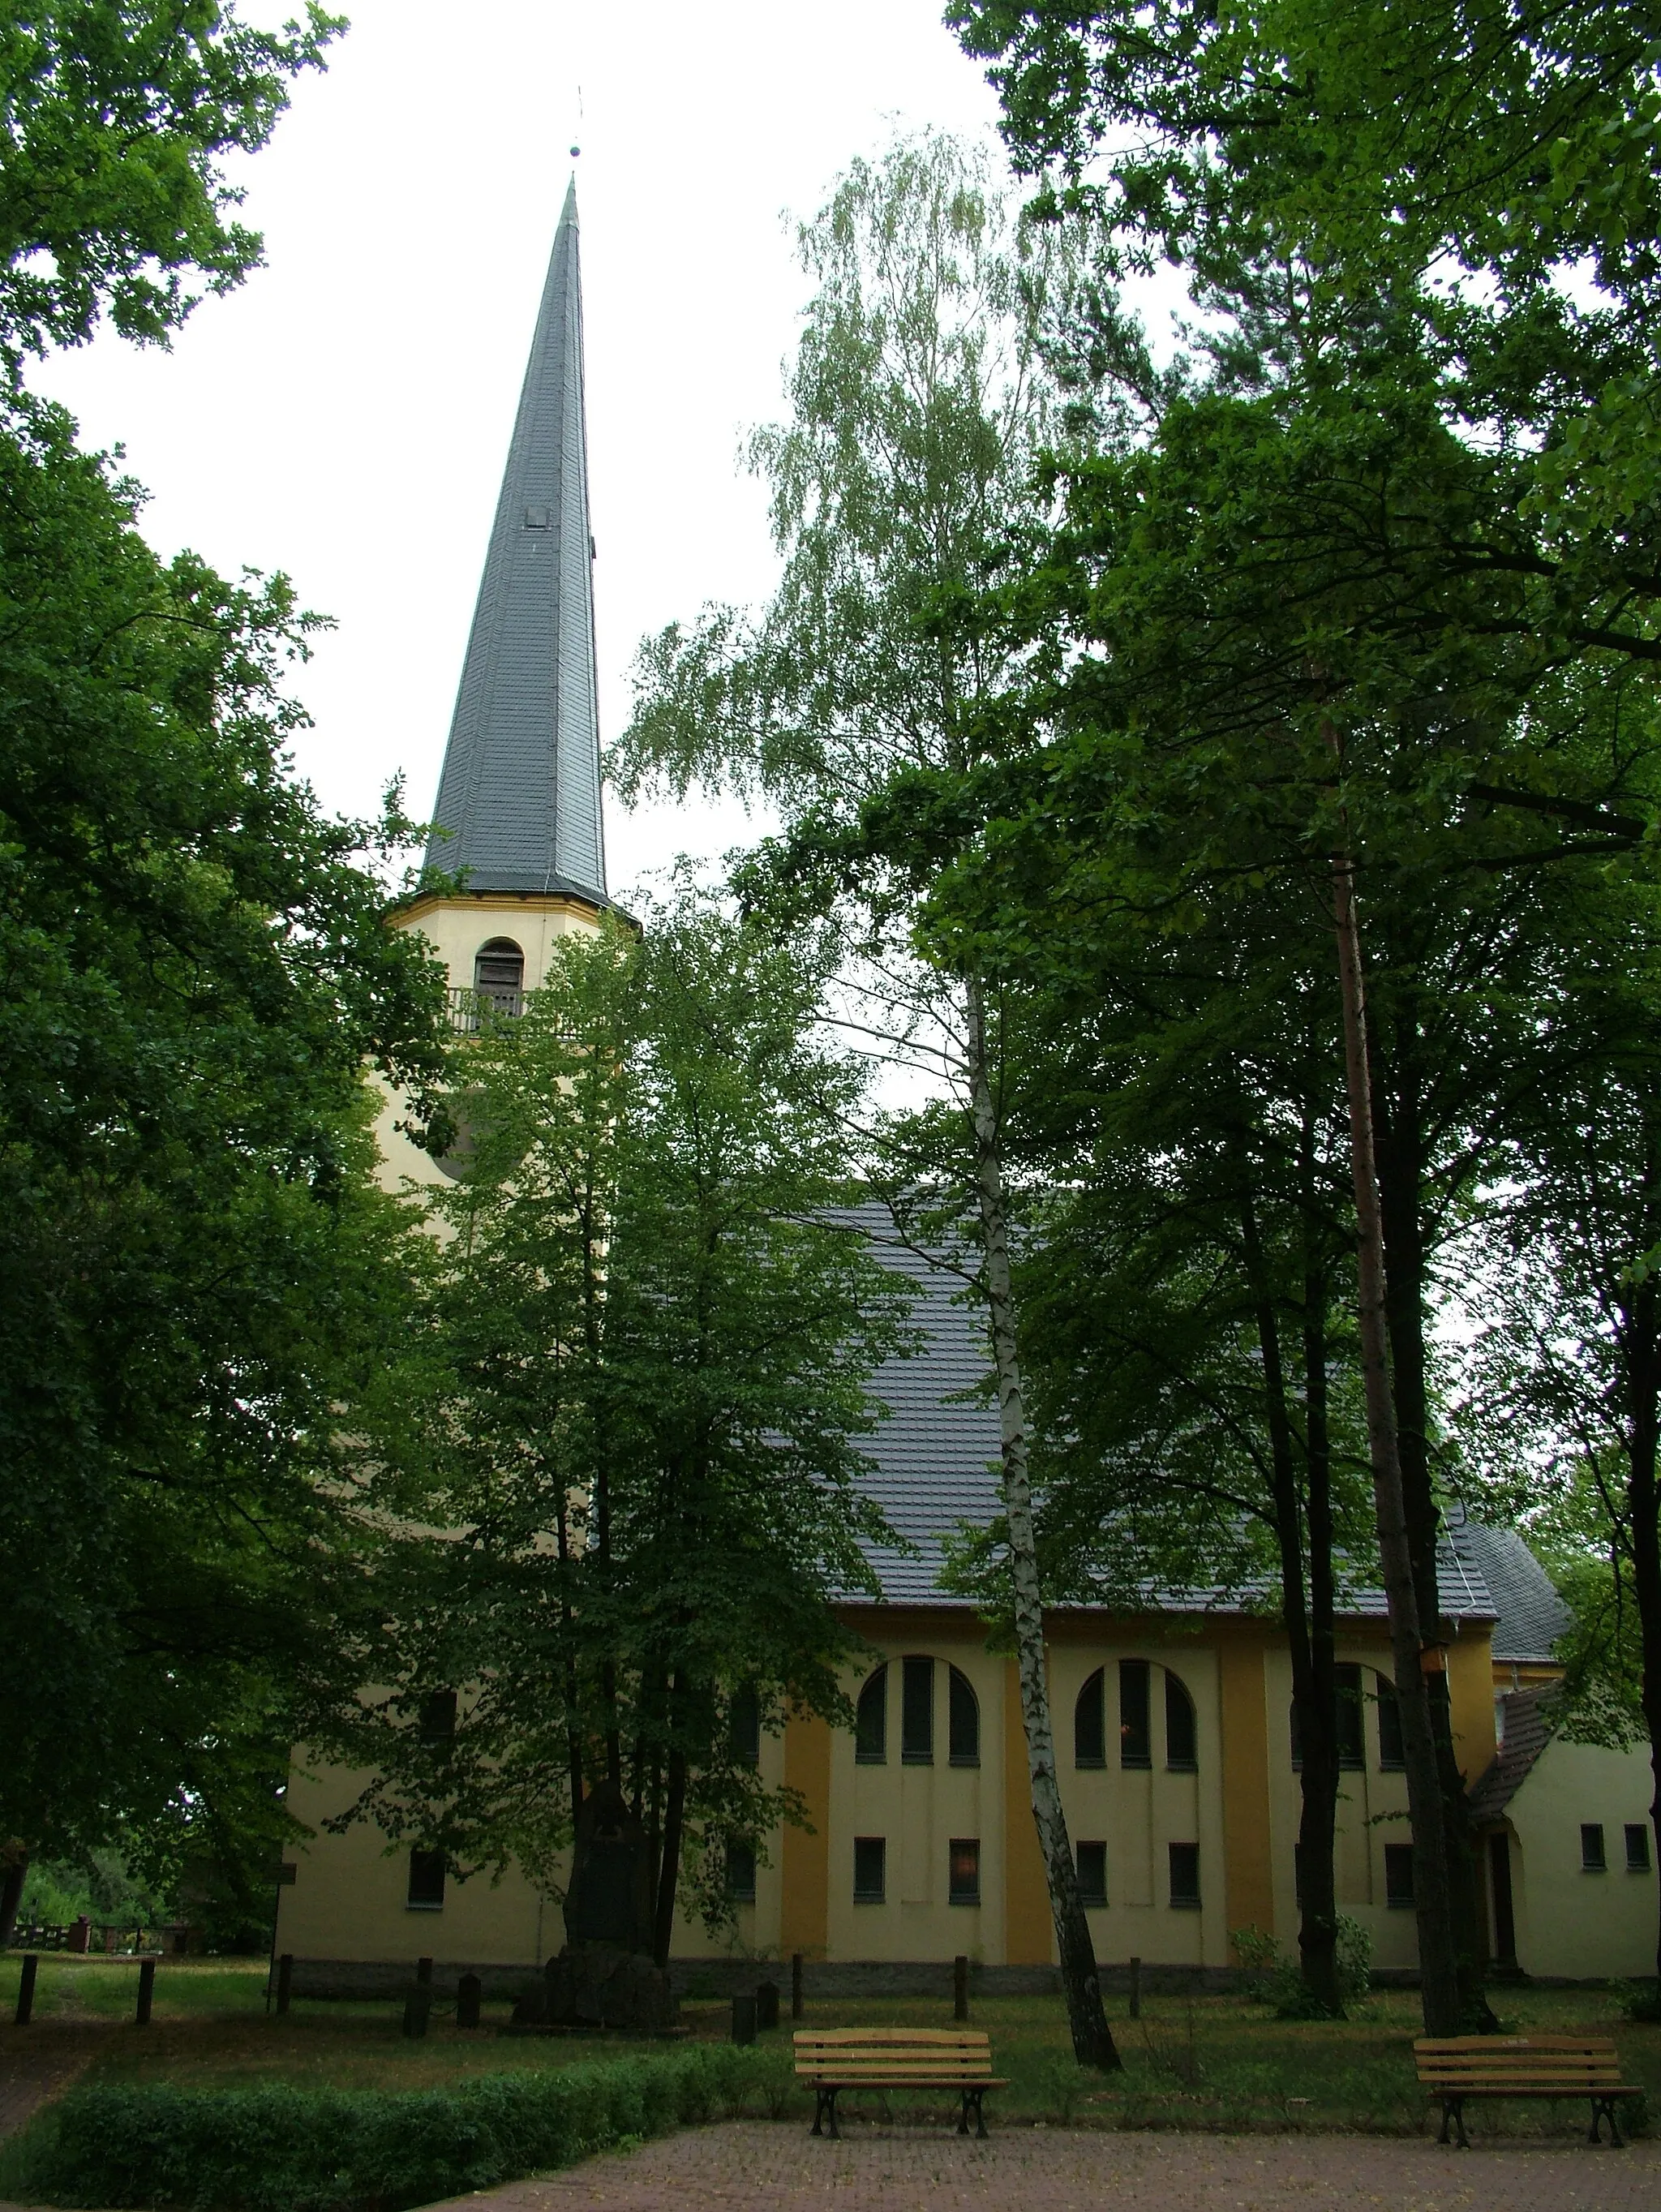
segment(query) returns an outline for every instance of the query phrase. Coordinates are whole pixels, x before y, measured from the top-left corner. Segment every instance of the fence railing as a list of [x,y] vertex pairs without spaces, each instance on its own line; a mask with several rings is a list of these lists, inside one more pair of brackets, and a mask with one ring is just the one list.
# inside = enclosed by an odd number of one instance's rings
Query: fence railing
[[452,988],[449,994],[451,1028],[456,1034],[474,1035],[496,1021],[517,1018],[523,1011],[524,994],[520,990],[505,988],[478,989]]
[[64,1924],[18,1921],[9,1942],[11,1949],[31,1952],[61,1952],[79,1955],[122,1957],[183,1949],[188,1936],[187,1923],[95,1923],[84,1919]]

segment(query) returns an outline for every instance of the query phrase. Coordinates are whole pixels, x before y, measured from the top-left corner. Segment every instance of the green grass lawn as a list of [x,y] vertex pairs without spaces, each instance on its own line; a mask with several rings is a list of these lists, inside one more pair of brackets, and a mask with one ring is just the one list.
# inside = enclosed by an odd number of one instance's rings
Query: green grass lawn
[[[972,2024],[990,2031],[997,2069],[1012,2085],[988,2102],[992,2116],[1031,2123],[1240,2130],[1300,2128],[1402,2133],[1422,2129],[1428,2108],[1414,2081],[1410,2044],[1420,2023],[1410,1992],[1375,1994],[1345,2023],[1287,2023],[1239,1997],[1149,1998],[1141,2021],[1129,2021],[1123,1998],[1109,2004],[1125,2069],[1112,2077],[1083,2073],[1073,2064],[1062,2004],[1058,1998],[992,1997],[975,2002]],[[298,2001],[286,2020],[266,2016],[263,1961],[163,1961],[158,1971],[154,2022],[143,2030],[131,2024],[136,1966],[42,1959],[33,2026],[21,2031],[9,2025],[20,1966],[15,1956],[0,1960],[0,2063],[28,2050],[52,2062],[88,2059],[88,2078],[207,2087],[275,2080],[330,2087],[420,2088],[477,2075],[554,2068],[624,2052],[648,2056],[670,2047],[601,2037],[510,2038],[499,2034],[507,2008],[487,2007],[482,2030],[464,2034],[438,2007],[427,2039],[405,2041],[397,2003],[338,2004]],[[1627,2080],[1646,2086],[1661,2113],[1661,2029],[1628,2022],[1613,1992],[1503,1990],[1494,2002],[1513,2032],[1607,2033],[1617,2039]],[[870,1999],[809,2002],[807,2025],[950,2025],[949,2002]],[[1536,2138],[1585,2130],[1584,2106],[1502,2105],[1478,2115],[1481,2134]],[[761,2040],[770,2054],[757,2116],[803,2118],[812,2105],[790,2085],[789,2022]],[[730,2015],[725,2003],[687,2002],[682,2016],[695,2039],[724,2039]],[[922,2117],[928,2106],[896,2094],[893,2114]],[[880,2118],[882,2101],[870,2098],[863,2109]]]

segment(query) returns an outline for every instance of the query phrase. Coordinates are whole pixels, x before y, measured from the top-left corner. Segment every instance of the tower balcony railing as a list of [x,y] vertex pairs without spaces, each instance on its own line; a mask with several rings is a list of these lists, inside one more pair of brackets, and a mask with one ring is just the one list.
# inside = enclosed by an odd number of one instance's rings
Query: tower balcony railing
[[449,993],[450,1026],[455,1034],[475,1035],[500,1021],[518,1018],[524,1011],[524,994],[518,988],[490,987],[481,988],[452,988]]

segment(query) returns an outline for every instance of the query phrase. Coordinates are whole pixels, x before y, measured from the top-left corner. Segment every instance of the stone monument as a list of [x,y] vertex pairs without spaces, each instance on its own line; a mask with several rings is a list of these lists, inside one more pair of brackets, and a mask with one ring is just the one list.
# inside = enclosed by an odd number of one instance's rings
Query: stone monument
[[591,1792],[579,1817],[572,1871],[564,1910],[567,1941],[558,1956],[548,1961],[541,1985],[525,1992],[514,2007],[513,2025],[523,2029],[593,2027],[647,2033],[673,2029],[678,2009],[668,1975],[652,1962],[652,1870],[647,1838],[617,1784],[605,1781]]

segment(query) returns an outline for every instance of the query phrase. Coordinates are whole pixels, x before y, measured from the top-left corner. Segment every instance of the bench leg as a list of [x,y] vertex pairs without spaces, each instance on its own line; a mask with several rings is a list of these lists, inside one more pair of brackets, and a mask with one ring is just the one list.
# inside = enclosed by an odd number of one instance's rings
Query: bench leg
[[1441,2100],[1443,2116],[1439,2143],[1448,2144],[1450,2126],[1457,2131],[1457,2147],[1469,2148],[1470,2144],[1463,2117],[1463,2099],[1458,2097],[1446,2097]]
[[[815,2085],[815,2114],[811,2134],[816,2137],[827,2133],[831,2140],[840,2140],[837,2124],[836,2100],[839,2091],[835,2087],[827,2088]],[[828,2130],[823,2129],[821,2122],[828,2119]]]
[[1625,2148],[1625,2141],[1620,2130],[1616,2100],[1594,2097],[1591,2100],[1591,2122],[1587,2142],[1596,2144],[1601,2142],[1602,2122],[1606,2118],[1609,2124],[1611,2147]]
[[957,2131],[960,2136],[968,2136],[970,2112],[973,2107],[976,2125],[976,2136],[978,2140],[987,2140],[987,2131],[985,2125],[982,2101],[984,2092],[979,2089],[966,2088],[961,2092],[961,2116]]

